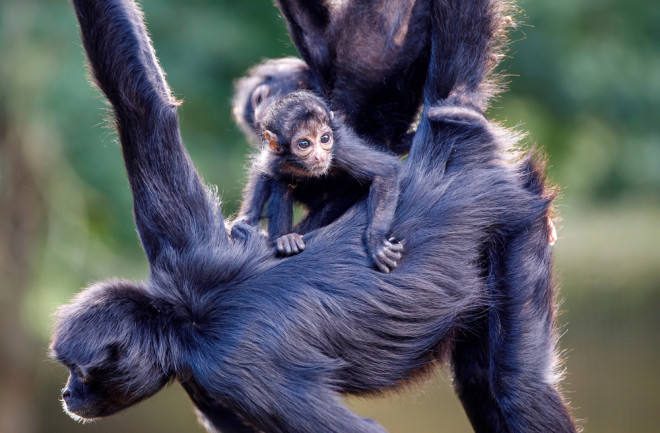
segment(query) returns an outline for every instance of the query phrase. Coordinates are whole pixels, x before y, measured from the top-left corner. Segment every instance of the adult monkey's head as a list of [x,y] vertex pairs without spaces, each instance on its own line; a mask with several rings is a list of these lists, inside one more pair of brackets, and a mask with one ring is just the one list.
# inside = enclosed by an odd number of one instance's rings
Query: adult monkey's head
[[247,75],[235,81],[235,92],[232,104],[232,110],[234,118],[238,125],[255,144],[259,142],[259,132],[258,121],[265,108],[284,95],[299,90],[308,90],[317,91],[318,87],[315,77],[305,62],[298,58],[291,57],[276,59],[270,59],[250,68]]
[[167,348],[171,346],[172,339],[163,338],[166,328],[163,314],[155,306],[144,284],[113,280],[92,285],[75,296],[72,302],[59,308],[56,314],[56,324],[50,346],[51,357],[65,365],[69,371],[69,379],[61,394],[64,408],[75,420],[92,419],[107,416],[132,405],[154,394],[172,379],[171,369],[166,361]]

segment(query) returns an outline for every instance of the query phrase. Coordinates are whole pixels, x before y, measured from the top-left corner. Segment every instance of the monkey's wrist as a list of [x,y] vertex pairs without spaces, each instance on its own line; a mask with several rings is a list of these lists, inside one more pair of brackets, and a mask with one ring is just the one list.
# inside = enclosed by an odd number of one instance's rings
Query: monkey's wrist
[[252,226],[257,226],[259,222],[259,217],[248,215],[242,217],[237,220],[237,223],[243,223]]
[[365,243],[369,246],[373,246],[378,244],[386,240],[387,240],[387,233],[385,230],[381,230],[373,228],[368,228],[365,234]]

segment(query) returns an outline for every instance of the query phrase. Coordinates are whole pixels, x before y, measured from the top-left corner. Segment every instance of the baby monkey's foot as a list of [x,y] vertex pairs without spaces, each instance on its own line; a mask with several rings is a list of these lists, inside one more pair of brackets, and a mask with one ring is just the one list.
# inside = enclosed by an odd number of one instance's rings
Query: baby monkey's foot
[[398,266],[398,262],[402,256],[403,246],[401,242],[397,241],[393,238],[387,239],[384,238],[376,242],[377,243],[373,247],[369,246],[369,250],[371,258],[379,269],[381,271],[388,274]]
[[302,238],[302,235],[295,233],[290,233],[277,238],[276,247],[279,254],[283,256],[289,256],[297,254],[301,252],[305,249],[305,244]]

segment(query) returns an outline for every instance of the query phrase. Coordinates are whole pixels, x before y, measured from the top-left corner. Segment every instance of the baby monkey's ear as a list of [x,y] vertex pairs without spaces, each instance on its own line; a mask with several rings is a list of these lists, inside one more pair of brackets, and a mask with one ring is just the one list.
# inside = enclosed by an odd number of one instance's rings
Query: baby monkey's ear
[[264,130],[264,136],[269,145],[269,146],[273,151],[277,153],[281,153],[282,152],[282,148],[277,137],[277,135],[268,130]]

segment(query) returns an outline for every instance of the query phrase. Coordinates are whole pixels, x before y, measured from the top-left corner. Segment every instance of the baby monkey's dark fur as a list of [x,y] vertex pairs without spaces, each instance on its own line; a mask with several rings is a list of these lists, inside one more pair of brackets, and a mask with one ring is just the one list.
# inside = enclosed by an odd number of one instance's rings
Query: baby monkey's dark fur
[[[267,202],[268,231],[280,254],[287,256],[301,252],[305,246],[301,233],[292,232],[292,207],[294,202],[302,203],[307,209],[321,206],[330,194],[350,193],[337,189],[338,185],[350,186],[355,179],[363,186],[369,186],[368,201],[369,222],[365,234],[365,244],[370,257],[380,270],[387,273],[397,266],[403,247],[401,243],[389,238],[391,224],[398,201],[400,162],[396,155],[376,150],[364,142],[341,120],[339,115],[334,116],[322,99],[308,91],[297,91],[288,94],[271,104],[265,111],[260,122],[260,128],[264,142],[263,150],[255,158],[251,168],[240,215],[241,221],[253,226],[259,224],[264,206]],[[330,213],[315,220],[322,226],[332,222],[338,215]]]

